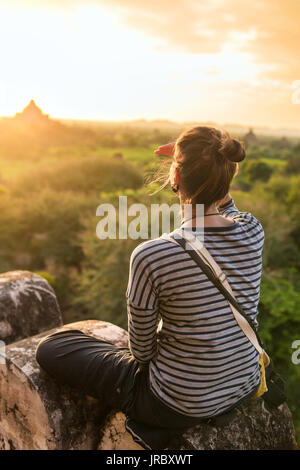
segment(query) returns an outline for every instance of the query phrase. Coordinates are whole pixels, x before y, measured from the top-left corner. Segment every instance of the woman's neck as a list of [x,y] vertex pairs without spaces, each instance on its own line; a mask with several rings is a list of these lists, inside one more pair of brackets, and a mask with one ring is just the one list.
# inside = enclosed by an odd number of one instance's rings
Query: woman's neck
[[189,226],[210,227],[224,227],[229,226],[234,224],[233,220],[226,218],[220,214],[215,203],[206,208],[202,205],[198,204],[199,207],[188,205],[181,204],[181,212],[182,224]]
[[207,216],[213,217],[212,214],[219,215],[219,212],[217,208],[216,209],[216,204],[212,204],[208,208],[201,204],[196,205],[198,206],[187,204],[182,204],[181,202],[181,214],[182,220],[193,219],[194,219]]

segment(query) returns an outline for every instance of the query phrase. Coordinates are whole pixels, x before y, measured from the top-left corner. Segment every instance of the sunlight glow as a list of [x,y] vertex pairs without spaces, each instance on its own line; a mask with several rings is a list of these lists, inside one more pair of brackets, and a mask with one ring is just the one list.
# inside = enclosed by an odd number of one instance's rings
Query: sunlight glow
[[[48,7],[38,8],[12,3],[1,7],[0,24],[1,62],[0,87],[0,115],[13,115],[20,110],[33,98],[46,113],[53,117],[105,120],[126,120],[140,118],[166,118],[174,120],[234,120],[248,123],[250,119],[246,112],[259,85],[270,95],[268,89],[274,89],[273,84],[261,79],[261,74],[266,67],[255,63],[255,57],[250,53],[240,53],[239,44],[251,43],[257,33],[252,29],[243,33],[233,32],[220,52],[212,54],[194,54],[172,49],[167,50],[157,38],[122,23],[122,10],[91,4],[73,3],[71,8]],[[228,117],[228,107],[235,110],[234,118]]]

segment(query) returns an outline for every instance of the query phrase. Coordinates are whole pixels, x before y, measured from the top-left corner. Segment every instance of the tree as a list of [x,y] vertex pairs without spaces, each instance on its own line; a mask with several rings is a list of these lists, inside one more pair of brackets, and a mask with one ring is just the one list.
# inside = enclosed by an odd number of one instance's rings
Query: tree
[[289,175],[291,174],[295,174],[300,173],[300,154],[298,154],[289,159],[287,163],[285,168],[285,172]]
[[248,164],[247,168],[247,172],[249,177],[250,182],[259,181],[267,182],[271,176],[274,170],[270,165],[261,160],[257,161],[252,161]]

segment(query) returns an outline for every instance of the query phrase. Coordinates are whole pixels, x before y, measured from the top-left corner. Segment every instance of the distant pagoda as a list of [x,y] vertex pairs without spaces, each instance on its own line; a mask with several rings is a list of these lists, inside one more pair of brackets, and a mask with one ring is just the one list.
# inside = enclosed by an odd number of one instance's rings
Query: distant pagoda
[[22,112],[18,113],[16,113],[15,118],[24,122],[27,123],[33,124],[34,123],[45,123],[49,121],[49,115],[43,114],[41,110],[36,104],[34,100],[32,99],[29,103],[23,110]]
[[254,132],[252,128],[250,128],[248,133],[245,135],[243,139],[246,144],[251,145],[256,144],[258,141],[258,139]]

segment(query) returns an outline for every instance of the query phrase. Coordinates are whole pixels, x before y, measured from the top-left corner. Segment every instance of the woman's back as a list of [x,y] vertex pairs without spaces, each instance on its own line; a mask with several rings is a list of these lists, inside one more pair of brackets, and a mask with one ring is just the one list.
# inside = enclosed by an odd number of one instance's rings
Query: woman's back
[[[246,397],[254,393],[259,384],[258,354],[238,325],[226,300],[190,257],[181,247],[161,238],[142,243],[132,253],[130,276],[127,293],[130,347],[136,359],[142,363],[149,363],[150,383],[152,392],[167,405],[182,414],[198,417],[214,416],[225,411]],[[262,252],[264,237],[262,226],[251,214],[238,212],[231,200],[219,212],[226,217],[232,219],[237,223],[221,227],[204,228],[204,244],[226,275],[236,298],[246,313],[256,322],[262,263]],[[203,232],[195,230],[194,234],[203,237]],[[158,327],[160,316],[162,321]]]

